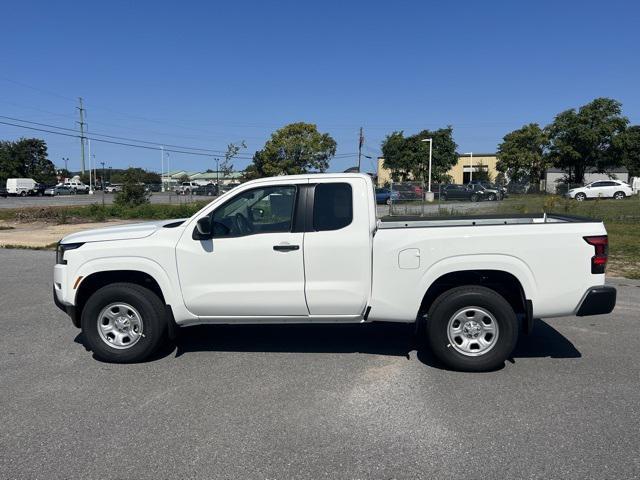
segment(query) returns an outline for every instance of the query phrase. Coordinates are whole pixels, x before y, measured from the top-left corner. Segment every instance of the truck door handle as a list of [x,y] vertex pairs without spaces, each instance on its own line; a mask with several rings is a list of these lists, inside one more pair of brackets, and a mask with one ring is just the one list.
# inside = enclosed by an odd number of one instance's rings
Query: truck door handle
[[299,250],[300,246],[298,245],[290,245],[287,244],[283,245],[277,245],[273,246],[273,250],[278,251],[292,251]]

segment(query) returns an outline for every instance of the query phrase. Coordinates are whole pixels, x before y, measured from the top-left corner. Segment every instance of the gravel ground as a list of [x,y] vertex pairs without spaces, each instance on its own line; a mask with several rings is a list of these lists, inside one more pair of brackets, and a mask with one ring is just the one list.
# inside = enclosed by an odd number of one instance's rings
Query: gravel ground
[[522,339],[511,361],[498,371],[478,375],[446,371],[425,351],[415,348],[410,325],[221,326],[194,327],[184,331],[176,349],[168,349],[152,361],[135,365],[112,365],[99,362],[82,346],[82,336],[51,300],[52,252],[0,250],[0,294],[2,335],[0,339],[0,478],[162,479],[167,478],[457,478],[637,478],[640,471],[640,389],[639,332],[640,282],[612,280],[619,293],[617,309],[609,316],[539,320],[533,335]]

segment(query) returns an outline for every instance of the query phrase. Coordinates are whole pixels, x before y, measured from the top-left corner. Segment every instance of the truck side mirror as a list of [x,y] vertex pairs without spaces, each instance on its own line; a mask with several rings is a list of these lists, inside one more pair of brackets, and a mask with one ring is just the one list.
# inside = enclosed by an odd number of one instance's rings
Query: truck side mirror
[[212,238],[212,224],[210,216],[206,216],[201,218],[197,220],[196,226],[193,232],[192,238],[195,240],[204,240]]

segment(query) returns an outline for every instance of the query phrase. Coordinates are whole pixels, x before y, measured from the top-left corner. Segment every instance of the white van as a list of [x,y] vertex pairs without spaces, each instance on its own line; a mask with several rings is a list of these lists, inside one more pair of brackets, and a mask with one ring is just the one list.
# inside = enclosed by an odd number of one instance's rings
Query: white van
[[35,180],[28,178],[8,178],[6,182],[6,187],[8,195],[18,195],[23,196],[31,195],[35,192],[36,184]]

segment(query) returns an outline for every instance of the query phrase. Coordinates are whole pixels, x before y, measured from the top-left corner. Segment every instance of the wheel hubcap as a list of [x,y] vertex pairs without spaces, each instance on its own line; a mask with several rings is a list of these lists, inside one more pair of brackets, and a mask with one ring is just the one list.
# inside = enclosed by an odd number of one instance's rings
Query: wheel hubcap
[[490,312],[483,308],[474,306],[462,309],[455,313],[448,322],[447,333],[450,346],[460,353],[467,356],[479,356],[484,354],[491,350],[495,345],[497,341],[499,333],[499,328],[496,319]]
[[120,349],[125,349],[130,348],[138,342],[144,335],[142,318],[136,309],[131,305],[124,303],[113,303],[106,306],[100,313],[97,320],[98,333],[102,341],[113,348]]

